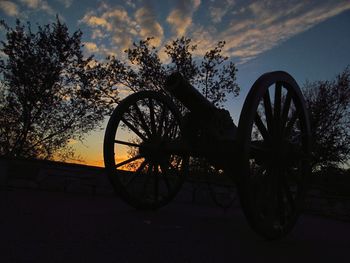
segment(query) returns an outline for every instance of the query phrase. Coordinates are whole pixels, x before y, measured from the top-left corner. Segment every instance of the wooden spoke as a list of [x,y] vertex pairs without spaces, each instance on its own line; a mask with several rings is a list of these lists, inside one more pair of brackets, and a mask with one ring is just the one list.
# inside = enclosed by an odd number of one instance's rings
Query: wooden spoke
[[271,182],[272,178],[271,168],[267,167],[266,168],[260,167],[259,167],[257,172],[255,176],[256,180],[255,185],[256,183],[256,187],[260,188],[261,193],[255,197],[262,200],[259,201],[263,201],[263,202],[265,206],[269,204],[270,204],[270,200],[272,191],[272,186]]
[[280,225],[284,225],[285,221],[285,206],[283,198],[282,190],[279,186],[277,189],[277,202],[278,214]]
[[152,177],[153,164],[149,163],[148,162],[148,166],[146,179],[143,185],[144,188],[142,193],[141,196],[143,196],[145,199],[147,192],[147,186],[150,181],[150,180]]
[[165,129],[164,133],[164,137],[171,138],[172,138],[172,132],[171,134],[172,128],[173,130],[176,125],[176,121],[177,120],[173,119],[171,121]]
[[141,123],[141,125],[143,129],[147,134],[150,138],[151,136],[151,132],[146,122],[140,109],[136,103],[133,104],[133,105],[140,121]]
[[178,131],[179,127],[178,125],[174,125],[171,131],[170,130],[169,138],[174,139],[175,139]]
[[159,137],[160,135],[161,137],[163,128],[164,124],[163,126],[166,116],[166,111],[165,107],[162,107],[161,115],[159,121],[157,133]]
[[265,94],[263,99],[264,103],[265,112],[267,125],[267,129],[271,132],[273,131],[273,118],[271,102],[270,97],[269,91],[268,88]]
[[251,148],[253,152],[258,152],[266,154],[269,152],[269,148],[265,145],[264,141],[260,140],[253,140],[255,141],[251,141]]
[[265,160],[271,153],[271,149],[263,142],[265,141],[252,141],[250,147],[251,147],[250,151],[250,155],[252,159],[259,160]]
[[300,163],[298,163],[298,168],[295,169],[299,169],[294,172],[296,173],[293,173],[293,178],[295,178],[295,180],[296,184],[301,185],[302,185],[303,179],[301,173],[300,175],[300,171],[302,168],[301,169],[302,164]]
[[283,135],[287,137],[287,136],[291,134],[290,133],[299,115],[299,110],[295,110],[297,111],[294,111],[292,116],[290,120],[289,120],[285,129],[283,133]]
[[288,159],[294,162],[297,161],[307,161],[308,159],[308,157],[306,153],[301,149],[301,145],[299,145],[295,143],[296,144],[292,144],[291,149],[288,153]]
[[258,113],[256,113],[255,119],[254,121],[257,127],[265,141],[269,141],[270,140],[270,136]]
[[143,157],[141,155],[137,155],[133,157],[126,160],[115,165],[115,168],[117,168],[127,164],[134,161],[139,159]]
[[134,147],[140,147],[140,145],[135,143],[129,142],[118,140],[114,140],[115,143],[129,146]]
[[275,85],[275,90],[274,107],[274,117],[276,128],[277,131],[279,127],[278,127],[280,122],[281,106],[281,98],[282,84],[279,82],[278,81]]
[[154,187],[155,201],[158,201],[159,199],[159,176],[158,165],[154,164],[153,166],[154,174]]
[[169,181],[167,177],[168,173],[168,169],[167,168],[165,164],[164,166],[164,163],[160,165],[161,169],[164,174],[165,175],[161,177],[163,178],[166,185],[167,189],[170,194],[171,191],[171,187]]
[[276,219],[276,214],[278,210],[278,200],[277,187],[278,189],[277,181],[278,171],[276,167],[270,168],[271,170],[270,178],[271,190],[271,197],[272,207],[271,211],[272,215],[272,220]]
[[290,189],[286,178],[287,174],[286,174],[281,178],[282,184],[282,188],[281,188],[286,197],[287,201],[287,202],[292,210],[294,211],[296,206],[295,207],[295,202],[293,196],[293,195]]
[[140,165],[138,169],[135,171],[135,174],[139,174],[141,171],[142,173],[142,171],[148,163],[147,161],[143,161]]
[[281,183],[281,177],[286,176],[284,175],[285,171],[280,171],[280,172],[278,180],[277,192],[278,206],[278,212],[279,218],[281,225],[284,225],[285,221],[285,215],[286,209],[283,195],[282,188],[283,187]]
[[136,179],[139,174],[140,174],[147,164],[147,162],[145,161],[143,161],[138,168],[134,173],[132,177],[131,175],[129,181],[125,183],[126,188],[130,183],[134,181],[135,177]]
[[288,115],[290,109],[292,97],[289,91],[288,91],[286,96],[282,111],[281,122],[281,126],[282,132],[285,127],[287,121]]
[[142,140],[146,141],[147,139],[141,132],[136,129],[138,128],[136,128],[128,121],[123,117],[120,119],[127,125],[130,130],[131,130],[141,138]]
[[273,190],[274,190],[272,182],[273,178],[273,176],[271,168],[267,168],[265,173],[266,174],[262,175],[261,181],[257,186],[257,188],[260,188],[259,192],[262,192],[255,198],[261,199],[262,204],[261,208],[258,207],[257,209],[263,209],[264,217],[265,217],[269,214],[270,217],[272,212],[274,208],[274,199],[273,201],[274,195]]
[[154,106],[153,102],[151,98],[149,98],[149,103],[150,117],[150,121],[152,134],[156,134],[156,130],[155,119]]

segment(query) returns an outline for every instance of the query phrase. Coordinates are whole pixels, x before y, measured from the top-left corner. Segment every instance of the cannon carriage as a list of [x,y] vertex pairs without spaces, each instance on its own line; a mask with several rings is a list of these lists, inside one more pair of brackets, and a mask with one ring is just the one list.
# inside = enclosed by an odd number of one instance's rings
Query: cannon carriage
[[[301,211],[309,172],[310,138],[310,125],[303,96],[295,80],[287,72],[277,71],[264,74],[254,83],[245,100],[237,127],[233,122],[228,111],[216,107],[212,104],[183,78],[180,73],[174,73],[168,77],[164,88],[167,92],[144,91],[132,94],[121,101],[111,116],[106,129],[104,141],[104,159],[106,171],[116,191],[122,199],[134,207],[144,209],[156,209],[167,204],[175,197],[186,177],[192,170],[197,158],[203,158],[213,167],[228,174],[236,183],[243,211],[251,227],[259,234],[268,239],[277,239],[283,237],[293,228]],[[180,112],[179,104],[186,108]]]

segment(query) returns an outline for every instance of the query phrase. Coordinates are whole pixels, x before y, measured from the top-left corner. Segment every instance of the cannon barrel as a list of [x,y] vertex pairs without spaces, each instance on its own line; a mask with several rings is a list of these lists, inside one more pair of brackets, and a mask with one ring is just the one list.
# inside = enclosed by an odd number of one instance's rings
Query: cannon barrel
[[165,89],[168,91],[177,99],[188,109],[195,114],[201,115],[206,114],[210,114],[214,113],[217,108],[209,101],[195,88],[178,72],[174,72],[166,78]]
[[[223,109],[219,109],[210,102],[179,73],[177,72],[168,76],[165,85],[165,89],[168,91],[188,109],[190,110],[191,114],[187,120],[187,127],[194,132],[194,136],[198,136],[198,129],[205,131],[206,139],[211,138],[215,141],[218,139],[223,140],[234,140],[237,128],[233,122],[231,117],[228,111]],[[189,137],[193,141],[194,141],[193,137]]]

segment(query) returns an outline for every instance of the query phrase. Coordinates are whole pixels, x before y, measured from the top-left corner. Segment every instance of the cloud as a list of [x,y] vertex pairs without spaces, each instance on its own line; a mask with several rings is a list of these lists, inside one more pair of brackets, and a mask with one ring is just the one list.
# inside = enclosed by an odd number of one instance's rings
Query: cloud
[[126,5],[132,8],[135,8],[136,6],[135,2],[132,0],[126,0],[125,3]]
[[55,13],[55,12],[51,6],[49,5],[47,1],[43,0],[21,0],[21,2],[29,8],[31,9],[40,10],[47,12],[49,14],[54,15]]
[[90,26],[95,28],[100,26],[103,27],[109,31],[112,29],[112,26],[105,18],[96,16],[91,12],[87,14],[86,14],[81,21]]
[[1,1],[0,4],[0,9],[9,16],[18,16],[19,14],[19,10],[17,4],[14,3],[10,1]]
[[138,9],[135,14],[135,18],[137,23],[139,27],[139,34],[142,38],[153,37],[155,37],[154,38],[151,43],[153,45],[157,47],[162,43],[163,34],[164,34],[162,26],[158,23],[154,14],[150,8],[143,7],[143,8]]
[[83,43],[85,48],[86,48],[88,52],[93,53],[97,51],[98,51],[98,49],[96,43],[90,42],[85,42]]
[[103,18],[104,17],[109,20],[112,27],[111,33],[112,37],[112,41],[121,52],[128,48],[131,44],[135,35],[137,35],[136,22],[131,19],[128,14],[123,8],[119,8],[109,11],[103,14]]
[[[244,6],[240,5],[235,7],[231,14],[227,29],[220,31],[214,26],[203,27],[195,24],[190,29],[189,35],[198,46],[197,53],[203,55],[208,47],[212,46],[219,40],[226,40],[226,45],[224,51],[225,55],[236,58],[239,63],[244,63],[264,52],[271,49],[292,37],[303,32],[333,16],[337,15],[346,10],[350,9],[350,1],[319,1],[315,0],[303,1],[295,1],[291,2],[286,0],[276,1],[263,0],[254,2]],[[200,47],[202,43],[205,47]]]
[[64,5],[65,8],[69,8],[72,4],[73,2],[73,0],[56,0],[59,2]]
[[221,21],[223,17],[227,12],[227,9],[223,8],[215,7],[210,7],[210,15],[212,19],[212,20],[214,23],[218,23],[221,22]]
[[189,35],[192,40],[192,44],[196,45],[197,49],[193,52],[194,56],[203,56],[209,49],[213,48],[219,39],[215,39],[214,36],[217,36],[218,32],[215,28],[216,27],[205,27],[201,25],[193,24],[189,29]]
[[105,46],[107,45],[101,44],[97,44],[93,42],[83,42],[86,52],[91,55],[94,54],[98,54],[104,56],[116,56],[117,54],[115,50],[116,49],[109,48]]
[[3,59],[7,57],[7,56],[1,49],[0,52],[0,58],[4,58]]
[[108,37],[108,33],[98,28],[96,28],[92,30],[91,38],[94,39],[102,39]]
[[121,7],[110,8],[106,3],[99,10],[95,11],[91,11],[84,15],[84,16],[79,22],[84,23],[92,28],[92,38],[97,39],[102,39],[107,37],[111,37],[112,44],[114,44],[115,48],[122,51],[128,48],[132,42],[133,36],[137,35],[136,27],[137,23],[131,19],[125,9]]
[[210,6],[209,8],[209,12],[212,19],[213,23],[220,23],[225,15],[227,14],[234,5],[235,3],[235,1],[231,0],[227,0],[225,1],[213,2],[217,5],[213,6]]
[[[101,41],[106,40],[110,42],[110,48],[102,45],[98,48],[97,52],[108,53],[113,49],[115,53],[122,55],[124,50],[130,47],[134,41],[138,38],[144,39],[148,37],[155,37],[150,43],[158,48],[162,43],[164,32],[162,26],[158,21],[151,7],[143,7],[136,10],[132,10],[130,15],[122,6],[110,7],[107,3],[103,3],[98,10],[90,11],[86,13],[80,21],[80,22],[85,24],[91,28],[91,38],[97,41]],[[90,46],[90,52],[92,47]]]
[[192,22],[192,17],[194,13],[198,8],[200,4],[200,0],[182,0],[178,2],[178,4],[177,8],[173,9],[170,13],[166,20],[170,25],[176,37],[180,37],[186,34],[187,29],[191,26]]
[[[175,7],[170,9],[165,21],[160,21],[150,5],[145,5],[140,8],[132,8],[127,10],[120,6],[112,6],[102,1],[99,8],[86,13],[80,22],[86,24],[91,30],[91,38],[97,45],[97,51],[104,54],[114,52],[121,55],[125,49],[129,48],[133,42],[151,36],[155,37],[152,44],[161,49],[162,61],[166,61],[166,56],[162,52],[164,44],[177,37],[188,36],[198,47],[194,55],[201,56],[209,49],[214,47],[218,40],[226,40],[226,45],[223,51],[225,56],[234,57],[238,64],[248,61],[262,53],[275,47],[290,38],[307,30],[331,17],[335,16],[344,11],[350,9],[350,2],[346,0],[333,1],[329,0],[283,0],[277,1],[265,0],[253,1],[233,0],[211,1],[206,9],[200,7],[200,0],[180,0]],[[172,31],[166,32],[163,27],[163,23],[168,23]],[[89,46],[91,52],[93,46]]]

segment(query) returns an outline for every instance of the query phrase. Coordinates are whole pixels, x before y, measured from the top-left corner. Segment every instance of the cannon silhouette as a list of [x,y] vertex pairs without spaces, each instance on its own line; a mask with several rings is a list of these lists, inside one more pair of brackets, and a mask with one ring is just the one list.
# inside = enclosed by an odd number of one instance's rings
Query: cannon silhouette
[[156,209],[167,204],[175,197],[186,177],[197,163],[198,158],[203,158],[213,167],[228,174],[236,183],[242,209],[251,227],[259,234],[268,239],[278,239],[287,234],[294,226],[302,208],[310,168],[309,164],[310,146],[310,124],[303,96],[297,83],[287,72],[276,71],[264,74],[256,80],[246,97],[237,127],[233,122],[228,111],[216,107],[211,103],[178,73],[171,74],[166,80],[164,91],[141,91],[124,98],[114,111],[107,125],[104,140],[104,155],[105,169],[116,191],[123,200],[134,207],[142,209]]

